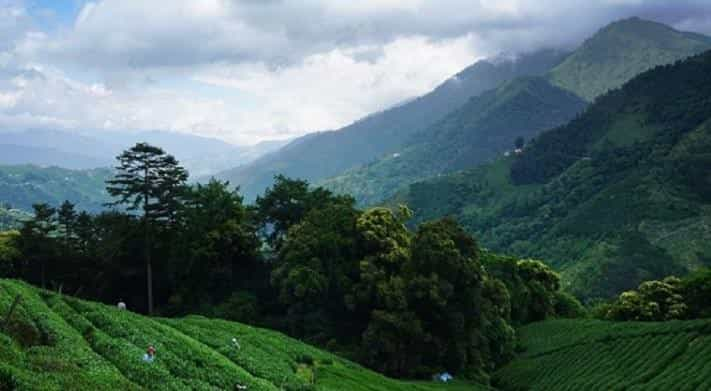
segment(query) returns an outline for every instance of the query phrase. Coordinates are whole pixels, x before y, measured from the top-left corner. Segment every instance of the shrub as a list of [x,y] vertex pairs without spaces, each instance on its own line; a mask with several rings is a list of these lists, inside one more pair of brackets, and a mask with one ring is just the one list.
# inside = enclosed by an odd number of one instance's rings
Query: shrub
[[564,318],[579,318],[584,317],[588,314],[582,304],[573,296],[567,293],[558,291],[554,294],[554,305],[556,316]]

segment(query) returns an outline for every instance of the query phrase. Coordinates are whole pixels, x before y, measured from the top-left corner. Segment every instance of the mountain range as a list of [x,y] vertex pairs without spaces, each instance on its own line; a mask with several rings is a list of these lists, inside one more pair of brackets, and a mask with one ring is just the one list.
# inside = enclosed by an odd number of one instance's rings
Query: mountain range
[[667,64],[711,48],[711,40],[705,36],[677,31],[665,25],[636,18],[632,18],[610,24],[602,29],[543,76],[522,78],[502,83],[498,88],[471,99],[463,106],[409,139],[403,149],[372,163],[347,171],[337,176],[316,182],[339,193],[352,194],[361,205],[373,205],[391,196],[401,188],[415,181],[472,167],[490,160],[508,150],[514,149],[514,142],[519,136],[527,140],[533,138],[541,132],[570,121],[590,102],[600,94],[619,87],[635,75],[661,64]]
[[516,57],[509,56],[479,61],[450,78],[429,93],[384,111],[370,115],[338,130],[312,133],[297,139],[274,153],[263,156],[249,164],[219,173],[217,177],[240,185],[247,199],[253,199],[272,183],[274,175],[280,174],[315,181],[339,174],[344,171],[375,160],[383,156],[398,152],[413,135],[425,129],[452,111],[467,103],[468,99],[496,87],[501,83],[525,75],[541,75],[562,61],[569,53],[558,50],[542,50]]
[[238,146],[216,139],[180,133],[163,131],[127,132],[113,131],[75,132],[57,130],[35,129],[28,129],[20,131],[0,131],[0,165],[19,165],[32,164],[45,167],[54,166],[71,169],[90,169],[115,166],[115,158],[120,152],[138,142],[147,142],[160,147],[172,154],[188,169],[193,177],[206,176],[227,168],[247,163],[266,153],[274,151],[289,141],[268,141],[248,146]]
[[581,115],[566,125],[544,132],[526,146],[520,154],[508,156],[479,167],[414,183],[387,202],[393,205],[404,203],[414,209],[415,223],[444,216],[455,217],[488,248],[527,257],[544,259],[562,272],[567,289],[582,298],[609,297],[636,286],[642,281],[686,272],[711,263],[711,111],[711,50],[685,61],[655,68],[636,77],[625,85],[600,97]]

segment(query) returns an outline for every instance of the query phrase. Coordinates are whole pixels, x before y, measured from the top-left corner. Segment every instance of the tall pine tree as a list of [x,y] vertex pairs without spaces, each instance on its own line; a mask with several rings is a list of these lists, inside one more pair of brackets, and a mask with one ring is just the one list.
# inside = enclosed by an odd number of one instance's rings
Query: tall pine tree
[[180,205],[180,197],[188,177],[188,173],[173,156],[165,153],[161,148],[144,143],[139,143],[116,157],[119,163],[115,177],[107,182],[107,190],[110,195],[117,198],[113,205],[126,204],[129,210],[141,210],[144,229],[144,253],[146,268],[148,313],[152,315],[154,306],[151,252],[153,231],[157,224],[163,222],[174,222],[177,210]]

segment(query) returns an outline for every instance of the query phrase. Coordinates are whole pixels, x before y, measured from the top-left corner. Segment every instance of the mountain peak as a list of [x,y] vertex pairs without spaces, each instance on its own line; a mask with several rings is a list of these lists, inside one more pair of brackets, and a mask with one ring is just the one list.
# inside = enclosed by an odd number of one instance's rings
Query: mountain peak
[[614,22],[604,27],[586,41],[570,56],[562,63],[551,71],[549,78],[553,83],[578,95],[586,100],[590,101],[610,90],[619,87],[636,75],[649,69],[694,55],[711,48],[711,38],[699,34],[680,32],[666,25],[637,17],[633,17]]

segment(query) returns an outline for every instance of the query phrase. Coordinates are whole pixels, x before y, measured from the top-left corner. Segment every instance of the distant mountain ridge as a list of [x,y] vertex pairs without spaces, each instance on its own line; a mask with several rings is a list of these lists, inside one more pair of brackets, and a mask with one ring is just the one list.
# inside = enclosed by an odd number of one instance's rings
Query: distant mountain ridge
[[[361,205],[373,205],[391,196],[404,186],[424,178],[473,167],[512,149],[515,138],[519,136],[529,139],[541,132],[571,120],[586,104],[581,98],[591,101],[598,95],[620,86],[634,76],[655,66],[680,60],[711,47],[711,38],[696,34],[680,32],[659,23],[633,18],[612,23],[600,30],[543,77],[522,79],[505,82],[496,89],[471,99],[468,103],[410,139],[405,148],[377,161],[348,171],[317,183],[335,191],[353,195]],[[488,96],[491,103],[482,104]]]
[[31,165],[18,165],[16,166],[0,166],[0,204],[31,212],[33,203],[47,203],[54,207],[59,206],[64,200],[68,200],[76,204],[78,209],[93,212],[97,212],[104,209],[104,204],[111,199],[105,189],[105,181],[113,175],[113,171],[109,169],[73,170],[56,167],[48,167],[44,168]]
[[236,146],[217,139],[173,132],[159,131],[131,132],[107,131],[96,131],[92,133],[41,129],[30,129],[21,131],[0,131],[0,165],[13,165],[32,164],[42,166],[54,166],[71,169],[89,169],[115,166],[115,158],[120,152],[138,142],[147,142],[160,147],[176,157],[190,172],[193,178],[209,175],[230,167],[247,163],[266,153],[285,145],[288,141],[267,141],[251,146]]
[[514,58],[497,59],[496,64],[486,60],[479,61],[450,78],[431,92],[422,96],[379,113],[372,114],[341,129],[310,134],[295,140],[287,146],[276,152],[262,157],[247,165],[219,173],[217,177],[240,185],[248,199],[253,199],[272,183],[273,175],[280,174],[316,181],[339,173],[397,151],[407,142],[412,135],[423,130],[449,113],[467,102],[469,98],[496,87],[502,82],[524,75],[542,75],[566,58],[567,52],[552,50],[542,50]]

